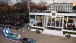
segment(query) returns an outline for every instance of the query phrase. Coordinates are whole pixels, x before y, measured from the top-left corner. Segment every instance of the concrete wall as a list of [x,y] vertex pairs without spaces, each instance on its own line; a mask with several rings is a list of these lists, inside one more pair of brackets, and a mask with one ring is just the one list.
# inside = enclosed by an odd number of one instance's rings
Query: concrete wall
[[[64,30],[64,29],[61,31],[54,30],[44,29],[44,32],[43,30],[42,34],[46,34],[51,35],[60,36],[65,37],[65,34],[64,36],[63,31],[72,31],[70,30]],[[72,34],[71,35],[70,33],[71,37],[76,37],[76,35]],[[31,29],[31,31],[36,31],[36,29]]]
[[63,36],[64,37],[63,33],[64,32],[55,30],[43,29],[45,30],[41,33],[45,34],[54,35],[59,36]]

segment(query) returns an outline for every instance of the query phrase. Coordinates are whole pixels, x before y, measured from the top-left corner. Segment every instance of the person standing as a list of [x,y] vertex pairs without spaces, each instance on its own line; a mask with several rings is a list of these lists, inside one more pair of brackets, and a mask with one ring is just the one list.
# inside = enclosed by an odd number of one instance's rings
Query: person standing
[[72,36],[68,33],[65,33],[65,37],[70,38]]

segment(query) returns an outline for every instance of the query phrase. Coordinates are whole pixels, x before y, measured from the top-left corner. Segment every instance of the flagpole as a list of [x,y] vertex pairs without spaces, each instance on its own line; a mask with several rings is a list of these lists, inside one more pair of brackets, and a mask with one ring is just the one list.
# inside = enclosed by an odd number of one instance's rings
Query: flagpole
[[[27,4],[28,12],[29,18],[28,16],[29,19],[29,23],[30,21],[30,1],[27,0]],[[25,32],[24,29],[23,27],[23,32]]]
[[[28,10],[29,20],[30,22],[30,4],[29,6],[30,2],[30,1],[27,0],[27,4]],[[24,29],[23,27],[23,32],[25,32]]]
[[[27,0],[27,4],[28,10],[29,18],[29,22],[30,24],[30,1]],[[28,29],[30,29],[30,25],[28,27]]]
[[[29,6],[29,23],[30,21],[30,5]],[[30,2],[28,3],[30,4]]]
[[29,17],[29,23],[30,21],[30,1],[27,0],[28,6],[28,10],[29,12],[28,11]]

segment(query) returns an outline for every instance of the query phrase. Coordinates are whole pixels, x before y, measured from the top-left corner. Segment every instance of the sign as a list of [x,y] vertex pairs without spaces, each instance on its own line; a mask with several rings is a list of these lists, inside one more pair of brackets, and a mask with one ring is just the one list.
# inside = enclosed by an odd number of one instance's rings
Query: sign
[[52,11],[51,13],[51,17],[54,18],[57,16],[57,12],[56,11]]

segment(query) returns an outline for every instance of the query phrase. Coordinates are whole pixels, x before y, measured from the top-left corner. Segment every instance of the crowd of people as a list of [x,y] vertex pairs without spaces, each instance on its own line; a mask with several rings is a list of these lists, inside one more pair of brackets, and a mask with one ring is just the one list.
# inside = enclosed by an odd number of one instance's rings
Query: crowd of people
[[65,24],[64,26],[64,29],[71,30],[76,30],[76,28],[74,24],[71,23],[67,25],[67,28]]
[[19,29],[18,28],[22,27],[22,25],[26,22],[28,22],[28,16],[24,15],[12,15],[8,17],[6,16],[1,16],[0,19],[0,26],[6,27],[4,26],[8,27],[13,28]]
[[64,23],[64,29],[71,30],[76,30],[76,27],[74,23],[73,24],[73,20],[68,20],[68,24],[65,20]]
[[[71,30],[76,30],[76,27],[72,20],[69,20],[68,23],[65,22],[67,21],[64,21],[64,29]],[[47,24],[49,26],[55,26],[55,22],[56,23],[56,27],[63,27],[62,26],[62,22],[56,21],[55,21],[51,23],[51,20],[49,20]],[[57,28],[52,28],[54,29],[55,29]],[[50,29],[51,29],[51,28],[47,28]],[[67,25],[66,27],[66,23]],[[62,21],[62,20],[61,19],[61,21]],[[61,26],[59,26],[59,25],[60,25]]]

